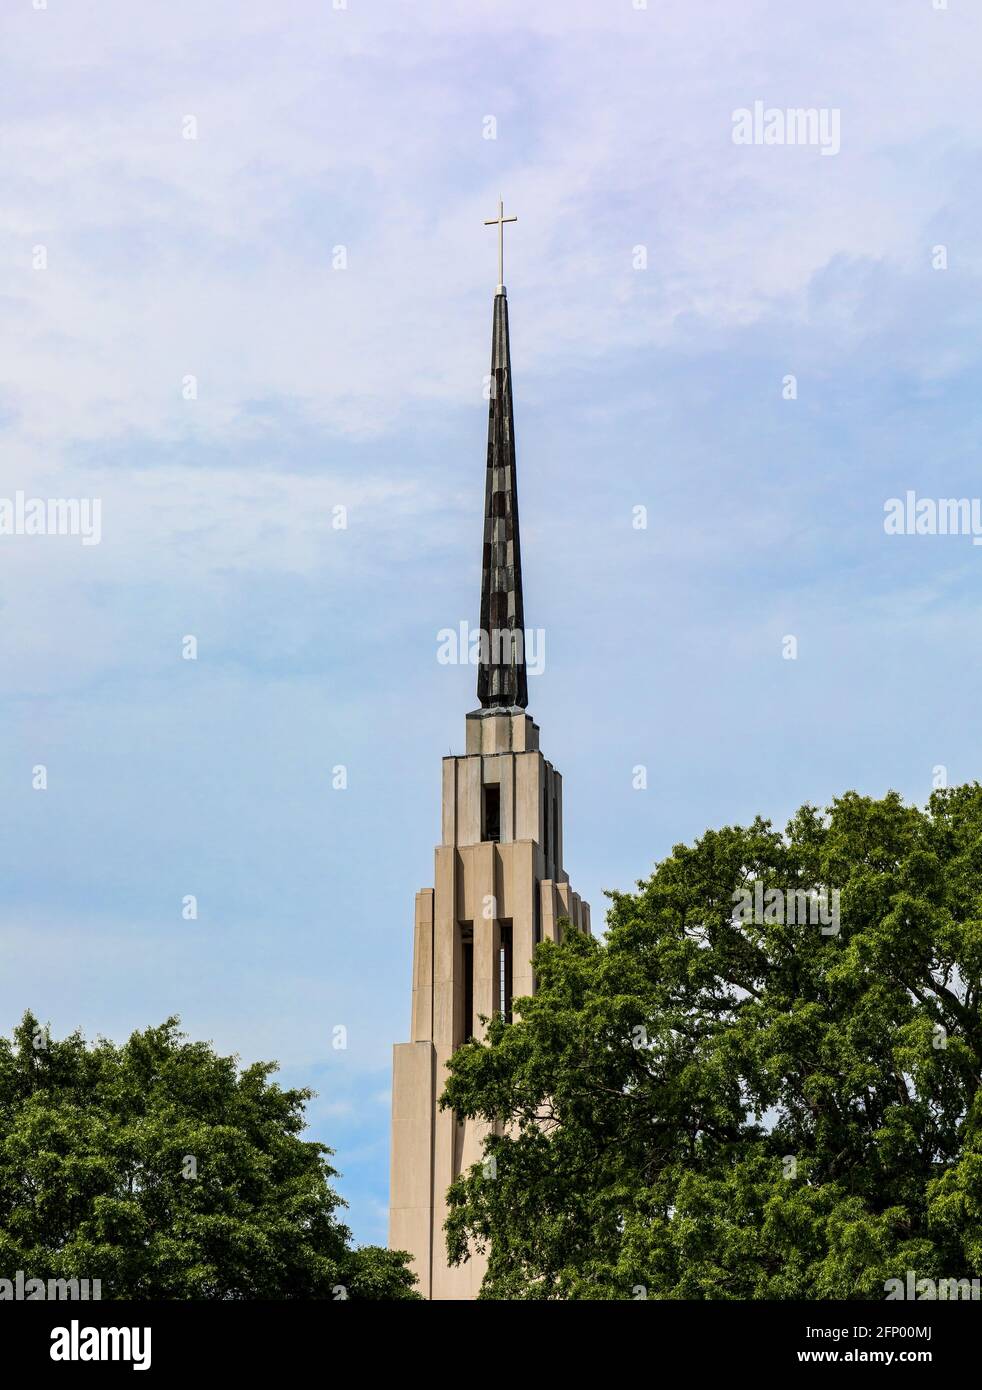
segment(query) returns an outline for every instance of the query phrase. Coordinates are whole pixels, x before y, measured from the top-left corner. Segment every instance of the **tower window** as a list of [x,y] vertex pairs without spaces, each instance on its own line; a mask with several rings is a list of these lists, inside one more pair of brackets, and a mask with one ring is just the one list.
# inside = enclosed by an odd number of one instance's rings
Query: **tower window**
[[[541,887],[540,882],[537,878],[534,882],[533,915],[533,948],[537,947],[542,939],[541,900]],[[536,993],[538,984],[535,972],[533,969],[532,980],[532,992]]]
[[498,784],[488,784],[483,787],[483,832],[482,837],[483,841],[500,842],[500,788]]
[[461,961],[463,993],[462,1024],[462,1043],[474,1035],[474,984],[473,923],[463,921],[460,925],[461,945]]
[[550,854],[550,808],[548,794],[546,785],[544,780],[543,785],[543,853],[546,864],[546,872],[548,877],[548,865]]
[[505,1021],[510,1022],[512,1018],[512,978],[513,974],[512,959],[512,921],[502,921],[500,925],[499,969],[499,1010]]

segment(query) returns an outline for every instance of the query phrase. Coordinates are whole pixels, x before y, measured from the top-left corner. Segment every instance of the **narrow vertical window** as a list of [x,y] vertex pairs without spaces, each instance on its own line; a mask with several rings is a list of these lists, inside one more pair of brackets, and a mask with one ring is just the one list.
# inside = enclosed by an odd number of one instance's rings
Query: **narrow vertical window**
[[543,821],[543,852],[546,865],[546,872],[549,877],[548,865],[550,854],[549,800],[546,783],[544,777],[543,782],[542,813]]
[[[542,939],[541,898],[541,888],[539,880],[534,880],[533,915],[533,952]],[[533,968],[532,977],[532,993],[537,992],[538,984],[536,974]]]
[[505,1021],[512,1022],[512,999],[513,977],[512,954],[512,921],[502,921],[500,925],[499,969],[499,1010]]
[[465,1042],[473,1036],[474,1028],[474,982],[473,927],[472,922],[462,922],[460,926],[461,942],[461,958],[463,997],[462,1004],[462,1033],[461,1042]]
[[498,842],[500,838],[500,787],[496,784],[483,786],[483,833],[481,838],[485,841]]

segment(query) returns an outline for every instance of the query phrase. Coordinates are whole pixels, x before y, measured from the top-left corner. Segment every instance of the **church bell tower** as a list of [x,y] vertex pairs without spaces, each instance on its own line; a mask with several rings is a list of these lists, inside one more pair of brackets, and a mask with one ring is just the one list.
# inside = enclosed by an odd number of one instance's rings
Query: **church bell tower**
[[411,1251],[421,1294],[430,1299],[466,1300],[477,1296],[486,1261],[476,1254],[459,1267],[448,1266],[444,1230],[447,1188],[460,1173],[481,1159],[486,1122],[459,1118],[438,1105],[450,1056],[466,1039],[484,1037],[482,1017],[511,1016],[512,998],[533,993],[532,954],[540,939],[556,940],[561,917],[580,930],[590,931],[589,907],[571,890],[563,862],[562,777],[539,750],[539,729],[529,715],[507,298],[502,279],[502,231],[506,219],[498,202],[499,261],[499,282],[494,297],[483,547],[478,708],[466,716],[465,754],[443,758],[441,843],[436,847],[434,885],[416,894],[410,1041],[394,1046],[389,1246]]

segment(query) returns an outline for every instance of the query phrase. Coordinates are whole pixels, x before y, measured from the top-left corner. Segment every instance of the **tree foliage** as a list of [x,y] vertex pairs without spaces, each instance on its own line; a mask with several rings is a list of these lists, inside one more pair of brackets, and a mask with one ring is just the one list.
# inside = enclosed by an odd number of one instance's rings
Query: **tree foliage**
[[351,1249],[325,1145],[301,1139],[309,1090],[284,1090],[270,1080],[276,1064],[255,1064],[240,1071],[235,1058],[218,1056],[208,1044],[185,1042],[176,1019],[134,1035],[122,1047],[101,1039],[90,1047],[79,1033],[56,1042],[29,1012],[10,1038],[0,1038],[0,1277],[101,1279],[103,1299],[303,1299],[416,1297],[405,1254],[378,1249]]
[[[876,801],[848,792],[823,814],[806,805],[780,835],[767,821],[709,832],[692,846],[679,845],[634,894],[614,894],[604,943],[572,931],[536,950],[537,994],[516,1002],[519,1022],[492,1021],[486,1044],[470,1043],[455,1053],[443,1102],[460,1114],[496,1122],[486,1150],[495,1161],[471,1169],[452,1187],[447,1248],[459,1261],[474,1244],[490,1249],[483,1297],[512,1298],[826,1299],[883,1297],[888,1277],[964,1278],[982,1274],[982,1019],[982,786],[937,791],[925,810],[906,806],[895,793]],[[813,922],[734,920],[734,894],[757,881],[770,889],[839,890],[839,933]]]

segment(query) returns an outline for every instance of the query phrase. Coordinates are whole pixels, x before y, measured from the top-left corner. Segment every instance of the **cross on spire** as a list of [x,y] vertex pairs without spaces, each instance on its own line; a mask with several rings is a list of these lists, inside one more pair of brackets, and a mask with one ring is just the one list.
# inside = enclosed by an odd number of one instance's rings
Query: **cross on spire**
[[503,211],[503,200],[499,194],[499,208],[497,217],[492,219],[486,219],[484,225],[496,225],[498,229],[498,286],[500,290],[504,285],[503,268],[503,227],[505,223],[517,222],[517,216],[505,217]]

